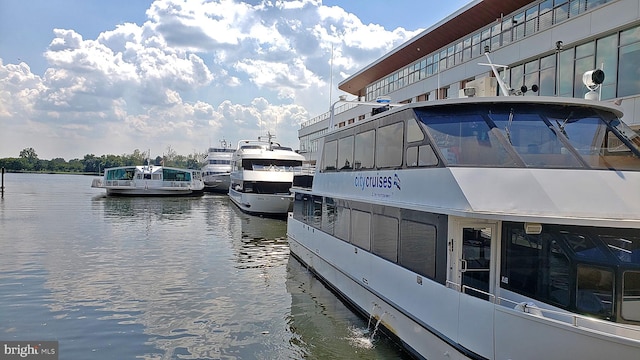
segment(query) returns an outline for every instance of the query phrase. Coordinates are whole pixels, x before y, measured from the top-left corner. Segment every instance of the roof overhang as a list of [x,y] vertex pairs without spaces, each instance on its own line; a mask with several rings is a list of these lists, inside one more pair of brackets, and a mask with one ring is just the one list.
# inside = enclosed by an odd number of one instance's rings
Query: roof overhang
[[532,0],[475,0],[459,10],[400,46],[355,74],[341,82],[338,87],[342,91],[358,96],[364,96],[366,86],[419,59],[489,24],[496,22],[505,14],[509,14],[533,2]]

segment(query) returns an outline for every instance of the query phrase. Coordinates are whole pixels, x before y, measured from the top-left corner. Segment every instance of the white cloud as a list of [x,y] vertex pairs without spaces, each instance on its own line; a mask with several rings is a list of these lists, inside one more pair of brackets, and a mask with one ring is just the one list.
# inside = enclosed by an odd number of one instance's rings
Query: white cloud
[[[320,0],[262,1],[256,5],[230,0],[157,0],[146,10],[147,19],[143,24],[124,23],[105,30],[94,39],[87,39],[73,29],[56,29],[44,56],[50,66],[41,77],[33,74],[27,64],[4,64],[0,58],[0,119],[15,135],[0,135],[0,157],[16,156],[24,147],[34,147],[41,158],[64,157],[68,159],[89,154],[120,154],[150,147],[160,151],[170,145],[179,153],[187,154],[198,148],[204,152],[211,139],[224,138],[232,141],[255,137],[269,130],[277,133],[280,143],[296,148],[299,123],[328,110],[330,73],[335,74],[334,86],[348,74],[355,72],[415,34],[400,28],[390,32],[375,24],[364,25],[356,16],[336,7],[324,7]],[[329,67],[333,50],[333,70]]]

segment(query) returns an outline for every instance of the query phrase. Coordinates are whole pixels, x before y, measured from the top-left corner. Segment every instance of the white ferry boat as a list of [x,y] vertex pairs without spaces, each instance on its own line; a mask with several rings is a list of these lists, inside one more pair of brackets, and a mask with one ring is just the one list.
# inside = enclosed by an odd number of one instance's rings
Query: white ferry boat
[[219,147],[210,147],[206,158],[205,159],[205,164],[201,169],[205,186],[205,191],[210,191],[227,193],[230,185],[231,159],[235,150],[223,139]]
[[273,136],[268,134],[268,140],[244,140],[240,141],[232,159],[232,171],[230,177],[229,197],[242,211],[252,214],[259,214],[277,216],[285,216],[292,209],[293,197],[291,189],[295,172],[301,168],[304,157],[287,147],[283,147],[279,144],[271,141]]
[[130,196],[198,196],[203,194],[204,186],[201,170],[185,169],[161,166],[145,165],[143,166],[129,166],[109,168],[105,169],[103,177],[93,180],[92,187],[97,188],[105,188],[107,195]]
[[364,316],[371,317],[416,357],[430,359],[640,359],[640,138],[620,120],[622,114],[617,106],[589,100],[535,96],[467,97],[408,104],[327,133],[311,188],[294,188],[295,206],[288,218],[288,237],[291,253]]

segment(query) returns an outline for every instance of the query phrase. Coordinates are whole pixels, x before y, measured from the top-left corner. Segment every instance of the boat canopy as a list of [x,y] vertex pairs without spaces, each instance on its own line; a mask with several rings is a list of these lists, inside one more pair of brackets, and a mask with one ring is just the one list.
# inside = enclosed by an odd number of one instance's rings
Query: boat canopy
[[578,105],[510,102],[506,103],[457,104],[449,106],[415,108],[418,119],[424,124],[433,144],[437,147],[446,166],[530,167],[559,168],[584,168],[640,171],[640,136],[623,123],[614,113]]

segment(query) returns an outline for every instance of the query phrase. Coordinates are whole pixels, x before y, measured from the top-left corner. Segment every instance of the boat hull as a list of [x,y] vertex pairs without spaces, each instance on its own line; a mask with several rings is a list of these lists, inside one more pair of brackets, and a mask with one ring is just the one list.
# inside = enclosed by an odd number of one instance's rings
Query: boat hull
[[240,192],[233,189],[229,189],[229,196],[231,201],[242,211],[251,214],[260,214],[276,216],[286,216],[287,213],[292,210],[293,204],[293,195],[289,194],[267,194],[245,193]]
[[222,193],[228,193],[229,188],[230,184],[230,174],[224,174],[220,175],[214,175],[204,176],[205,191],[217,192]]
[[[290,214],[288,219],[287,230],[290,253],[319,278],[333,291],[374,323],[378,322],[392,338],[398,339],[405,348],[419,358],[434,359],[521,359],[606,358],[612,354],[618,359],[637,359],[640,341],[621,336],[612,336],[586,327],[591,325],[562,321],[551,318],[548,311],[543,315],[516,310],[512,305],[490,302],[435,282],[423,277],[323,232],[296,219]],[[582,317],[579,322],[590,321]]]

